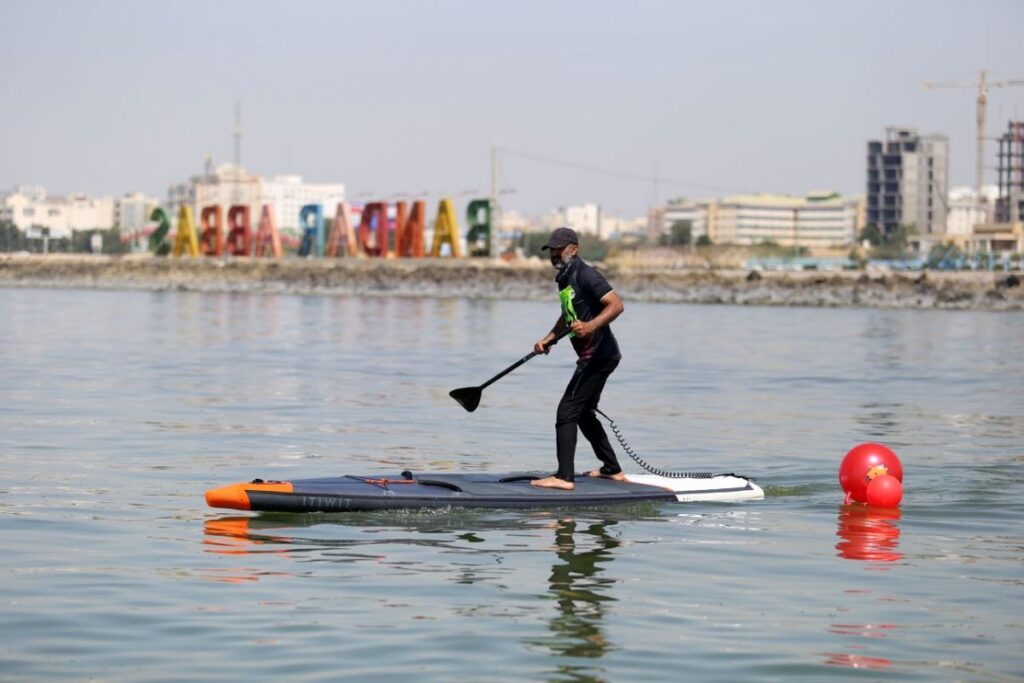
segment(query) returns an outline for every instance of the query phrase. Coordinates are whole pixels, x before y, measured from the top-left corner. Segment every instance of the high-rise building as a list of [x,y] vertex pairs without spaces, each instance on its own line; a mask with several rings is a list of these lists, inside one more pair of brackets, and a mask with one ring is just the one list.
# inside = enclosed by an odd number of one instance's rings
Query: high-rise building
[[948,181],[948,139],[942,135],[919,135],[914,128],[887,127],[885,141],[872,140],[867,143],[867,200],[866,223],[877,227],[886,235],[890,235],[901,226],[912,227],[918,236],[941,235],[946,232]]
[[1010,121],[1006,132],[999,138],[997,175],[998,179],[998,197],[995,203],[995,221],[999,223],[1024,222],[1024,121]]

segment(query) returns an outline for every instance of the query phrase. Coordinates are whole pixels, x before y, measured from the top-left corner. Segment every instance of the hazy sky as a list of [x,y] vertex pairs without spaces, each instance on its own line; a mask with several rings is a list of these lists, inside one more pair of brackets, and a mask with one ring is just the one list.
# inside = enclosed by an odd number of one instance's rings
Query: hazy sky
[[[951,137],[951,185],[974,185],[975,91],[921,89],[924,80],[973,79],[983,67],[995,78],[1024,78],[1024,1],[956,2],[556,2],[344,2],[90,1],[0,0],[0,187],[41,183],[53,193],[119,194],[137,189],[164,198],[168,185],[201,171],[205,156],[231,161],[234,101],[242,100],[244,166],[263,175],[297,173],[314,182],[345,182],[351,200],[428,191],[431,197],[490,189],[490,144],[547,158],[683,182],[660,184],[656,196],[712,196],[732,190],[798,193],[820,189],[864,193],[866,139],[883,136],[885,125],[900,124]],[[505,206],[533,214],[558,205],[598,200],[610,214],[640,215],[656,197],[655,184],[504,154],[501,159]],[[1015,111],[1024,117],[1024,87],[991,90],[988,134],[997,135]]]

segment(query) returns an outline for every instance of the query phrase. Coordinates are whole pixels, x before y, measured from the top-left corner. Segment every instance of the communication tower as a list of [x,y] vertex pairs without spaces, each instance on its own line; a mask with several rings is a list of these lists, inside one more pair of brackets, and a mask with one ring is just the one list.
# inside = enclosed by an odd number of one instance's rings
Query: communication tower
[[232,197],[234,205],[240,203],[241,197],[241,151],[242,137],[241,114],[241,105],[240,100],[235,100],[235,111],[233,131],[234,149],[234,179]]

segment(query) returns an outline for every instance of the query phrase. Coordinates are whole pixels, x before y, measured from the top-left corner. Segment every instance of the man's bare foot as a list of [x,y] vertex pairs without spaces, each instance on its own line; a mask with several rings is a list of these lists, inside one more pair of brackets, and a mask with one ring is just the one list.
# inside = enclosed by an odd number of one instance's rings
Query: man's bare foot
[[626,481],[626,478],[624,472],[619,472],[614,474],[608,475],[603,474],[600,470],[595,470],[588,472],[588,477],[592,477],[607,478],[616,481]]
[[573,490],[575,487],[574,483],[566,481],[553,476],[549,476],[541,479],[533,480],[529,483],[533,486],[544,488],[552,488],[564,490]]

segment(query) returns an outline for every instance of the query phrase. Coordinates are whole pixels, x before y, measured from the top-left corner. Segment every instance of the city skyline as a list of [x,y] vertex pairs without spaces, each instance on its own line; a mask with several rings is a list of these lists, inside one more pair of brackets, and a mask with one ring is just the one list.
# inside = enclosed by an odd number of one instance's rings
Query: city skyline
[[[556,206],[598,201],[610,215],[638,215],[673,196],[703,197],[745,192],[803,193],[825,189],[864,194],[864,143],[892,124],[950,137],[950,186],[974,184],[974,92],[925,92],[925,80],[972,79],[984,67],[995,77],[1022,77],[1024,51],[1012,36],[1024,9],[1016,3],[873,4],[854,8],[797,3],[769,9],[742,1],[719,7],[649,3],[628,7],[607,3],[522,4],[513,9],[453,2],[427,7],[389,3],[371,7],[310,2],[291,7],[262,3],[181,4],[165,7],[111,3],[0,3],[0,17],[7,26],[23,26],[0,45],[0,83],[17,96],[0,114],[0,187],[39,183],[55,194],[113,196],[138,191],[164,198],[170,185],[199,172],[204,158],[232,161],[235,101],[243,102],[243,166],[260,175],[300,174],[314,182],[344,182],[353,201],[396,195],[489,193],[491,144],[500,144],[504,207],[535,215]],[[1024,88],[989,92],[989,135],[1024,113]]]

